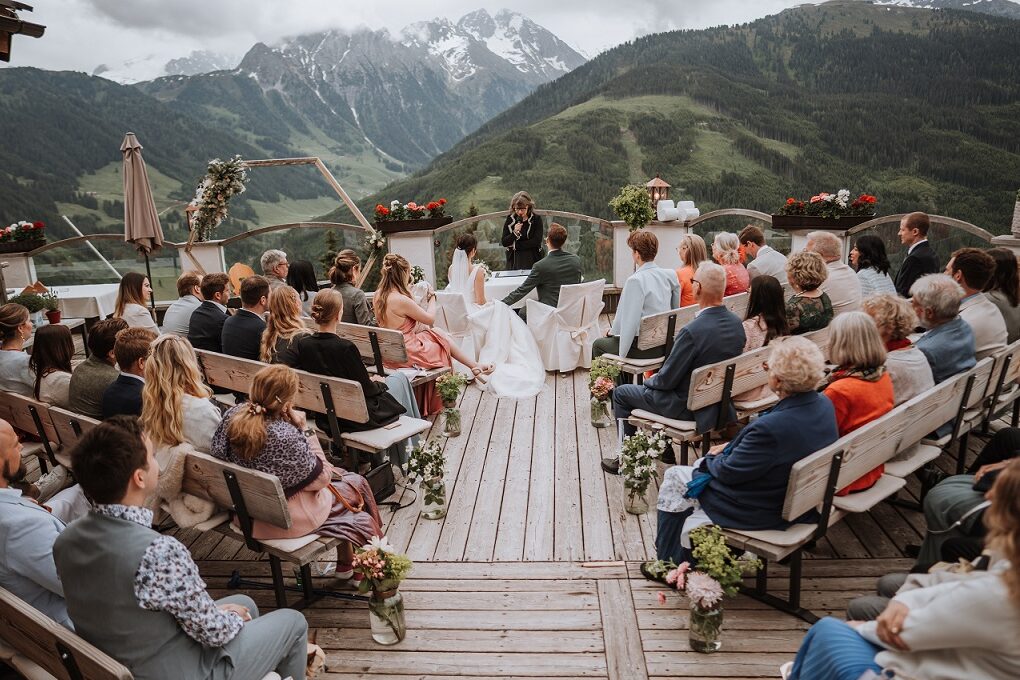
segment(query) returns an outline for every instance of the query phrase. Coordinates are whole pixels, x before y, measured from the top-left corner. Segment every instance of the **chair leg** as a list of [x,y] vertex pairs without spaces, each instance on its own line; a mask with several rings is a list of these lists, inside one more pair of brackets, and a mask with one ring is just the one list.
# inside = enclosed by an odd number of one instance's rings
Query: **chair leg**
[[277,606],[279,608],[287,608],[287,599],[285,586],[282,569],[281,561],[277,556],[270,555],[269,557]]
[[1020,424],[1020,399],[1013,402],[1013,408],[1012,413],[1011,426],[1015,428]]
[[956,474],[960,475],[964,474],[966,467],[967,449],[968,445],[969,433],[965,433],[960,436],[958,443],[958,455],[956,469]]
[[774,608],[797,617],[811,625],[820,619],[816,614],[800,606],[800,601],[802,582],[802,550],[798,549],[789,559],[789,595],[786,601],[767,592],[767,566],[764,560],[762,568],[756,576],[756,585],[750,588],[741,585],[741,592],[750,597]]

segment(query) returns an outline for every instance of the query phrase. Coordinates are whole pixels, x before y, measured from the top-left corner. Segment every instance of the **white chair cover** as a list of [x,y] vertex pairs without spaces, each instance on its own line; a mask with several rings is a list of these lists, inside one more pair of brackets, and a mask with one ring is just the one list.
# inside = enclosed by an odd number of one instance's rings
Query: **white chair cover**
[[570,372],[579,367],[591,368],[592,343],[602,335],[599,323],[599,317],[604,307],[603,298],[605,279],[590,282],[561,286],[558,307],[553,308],[534,300],[527,300],[527,323],[537,342],[544,367],[548,371]]
[[[477,359],[477,351],[474,338],[468,318],[468,312],[464,297],[459,291],[436,291],[436,307],[435,326],[447,331],[454,340],[457,346],[473,359]],[[458,361],[453,360],[453,371],[471,376],[470,369]]]

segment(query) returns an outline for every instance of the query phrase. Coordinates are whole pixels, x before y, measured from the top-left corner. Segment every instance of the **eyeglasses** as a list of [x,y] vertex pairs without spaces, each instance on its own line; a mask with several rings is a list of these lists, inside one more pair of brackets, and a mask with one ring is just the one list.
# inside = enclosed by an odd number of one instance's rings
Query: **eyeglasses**
[[700,287],[701,285],[700,281],[698,281],[698,280],[692,278],[691,281],[692,284],[697,283]]

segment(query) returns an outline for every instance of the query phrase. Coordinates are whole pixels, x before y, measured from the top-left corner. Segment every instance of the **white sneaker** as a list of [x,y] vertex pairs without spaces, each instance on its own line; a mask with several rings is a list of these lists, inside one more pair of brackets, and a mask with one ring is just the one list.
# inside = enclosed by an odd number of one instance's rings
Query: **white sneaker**
[[782,680],[787,680],[789,677],[793,667],[794,662],[790,661],[785,663],[780,666],[780,673]]
[[58,465],[49,472],[41,476],[35,483],[40,492],[39,502],[44,503],[65,488],[69,484],[68,471],[65,467]]

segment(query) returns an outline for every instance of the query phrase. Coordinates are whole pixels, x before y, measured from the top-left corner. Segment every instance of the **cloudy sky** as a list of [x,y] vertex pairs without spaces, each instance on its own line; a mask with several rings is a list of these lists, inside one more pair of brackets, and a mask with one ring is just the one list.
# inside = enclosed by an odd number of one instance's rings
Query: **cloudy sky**
[[625,41],[651,32],[745,22],[801,3],[805,0],[563,0],[508,0],[500,4],[483,4],[481,0],[387,0],[383,2],[342,0],[159,0],[27,0],[36,10],[21,14],[23,19],[47,26],[43,39],[15,38],[11,66],[34,66],[48,69],[92,72],[99,64],[117,65],[146,59],[159,64],[199,49],[240,56],[258,40],[271,44],[287,36],[336,28],[351,30],[363,25],[374,29],[388,27],[393,34],[408,23],[440,16],[455,19],[482,6],[493,13],[504,7],[525,14],[589,56]]

